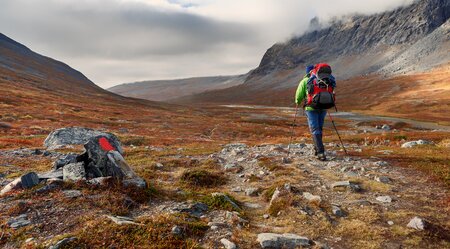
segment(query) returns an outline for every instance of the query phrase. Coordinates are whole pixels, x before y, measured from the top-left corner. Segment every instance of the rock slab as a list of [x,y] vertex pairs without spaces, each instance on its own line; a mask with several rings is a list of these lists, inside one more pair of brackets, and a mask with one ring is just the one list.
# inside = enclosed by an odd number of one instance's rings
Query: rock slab
[[262,234],[258,234],[258,236],[257,240],[260,244],[262,248],[275,249],[281,248],[294,249],[294,248],[310,246],[311,242],[308,238],[294,234],[284,233],[286,234],[264,233],[260,233]]

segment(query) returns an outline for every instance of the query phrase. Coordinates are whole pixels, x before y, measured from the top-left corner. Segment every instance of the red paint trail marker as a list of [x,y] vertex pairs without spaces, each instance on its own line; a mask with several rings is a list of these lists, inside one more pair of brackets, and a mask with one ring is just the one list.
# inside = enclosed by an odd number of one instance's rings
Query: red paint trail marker
[[115,151],[115,149],[111,144],[105,137],[101,137],[99,140],[99,143],[102,149],[106,151]]

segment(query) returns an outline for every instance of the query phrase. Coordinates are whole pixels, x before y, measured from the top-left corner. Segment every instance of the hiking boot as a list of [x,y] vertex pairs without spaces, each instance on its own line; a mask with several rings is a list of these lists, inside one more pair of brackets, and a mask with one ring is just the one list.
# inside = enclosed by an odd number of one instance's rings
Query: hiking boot
[[316,154],[314,155],[318,155],[325,152],[325,151],[322,139],[322,134],[313,134],[313,138],[315,149]]
[[317,159],[321,161],[326,161],[326,157],[325,153],[320,153],[317,155]]

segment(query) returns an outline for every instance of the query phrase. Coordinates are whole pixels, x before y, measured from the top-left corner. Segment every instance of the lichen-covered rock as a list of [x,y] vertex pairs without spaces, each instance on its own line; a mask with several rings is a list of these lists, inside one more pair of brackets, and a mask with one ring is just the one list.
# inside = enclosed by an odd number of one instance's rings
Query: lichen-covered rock
[[70,180],[75,181],[85,179],[85,174],[86,176],[84,165],[81,161],[80,163],[77,163],[69,164],[63,167],[63,180],[66,181]]

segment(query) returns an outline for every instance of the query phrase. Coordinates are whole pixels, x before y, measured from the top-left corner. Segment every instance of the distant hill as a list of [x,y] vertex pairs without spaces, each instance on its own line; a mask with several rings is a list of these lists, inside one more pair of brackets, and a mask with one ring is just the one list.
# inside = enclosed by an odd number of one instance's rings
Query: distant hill
[[[450,49],[450,0],[423,0],[395,10],[367,16],[359,15],[337,19],[328,24],[320,24],[320,20],[313,19],[310,31],[285,43],[278,43],[269,48],[263,57],[258,67],[252,71],[244,84],[226,89],[197,94],[192,96],[180,98],[174,102],[186,104],[207,103],[236,103],[280,105],[292,104],[292,100],[297,84],[304,73],[304,69],[307,64],[314,64],[320,62],[328,62],[332,67],[338,81],[368,75],[376,75],[380,77],[392,77],[405,74],[414,74],[428,71],[446,64],[450,61],[449,53]],[[354,88],[365,87],[355,82]]]
[[173,80],[164,80],[148,81],[129,83],[118,85],[108,89],[110,91],[125,96],[157,101],[168,101],[177,98],[191,95],[207,91],[223,89],[243,84],[247,76],[248,75],[237,75],[235,76],[225,76],[203,77],[190,78]]

